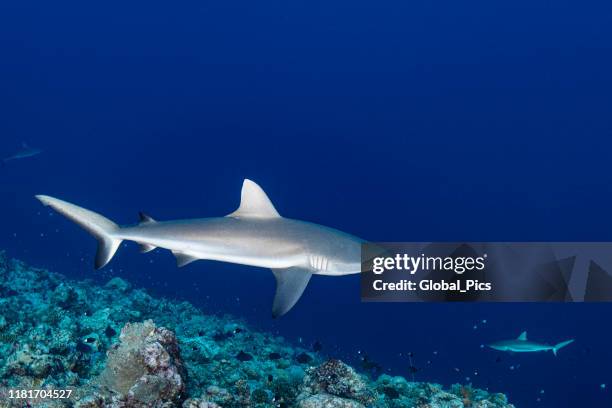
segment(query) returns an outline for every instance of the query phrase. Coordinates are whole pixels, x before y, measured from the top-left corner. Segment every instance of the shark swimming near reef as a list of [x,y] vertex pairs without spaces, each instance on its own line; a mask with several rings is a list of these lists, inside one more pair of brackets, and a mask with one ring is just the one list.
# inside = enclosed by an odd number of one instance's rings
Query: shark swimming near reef
[[2,162],[4,164],[11,161],[23,159],[32,157],[41,154],[42,150],[37,148],[33,148],[29,146],[26,142],[22,142],[22,146],[20,150],[16,153],[10,156],[3,159]]
[[553,345],[546,344],[530,341],[527,338],[527,332],[522,332],[517,339],[505,340],[492,343],[487,346],[498,351],[520,352],[529,352],[552,351],[555,356],[560,349],[575,341],[572,339]]
[[141,252],[146,253],[158,247],[172,251],[180,267],[197,260],[212,260],[253,266],[271,269],[276,279],[276,290],[272,310],[273,317],[281,316],[290,310],[301,296],[313,274],[335,276],[361,273],[361,239],[337,230],[316,224],[280,216],[264,191],[253,181],[245,179],[243,183],[239,208],[225,217],[167,221],[158,221],[140,212],[140,223],[132,226],[120,226],[99,214],[59,199],[43,195],[35,196],[45,205],[49,206],[81,226],[98,240],[98,248],[95,263],[96,270],[110,262],[123,239],[136,242],[141,245]]

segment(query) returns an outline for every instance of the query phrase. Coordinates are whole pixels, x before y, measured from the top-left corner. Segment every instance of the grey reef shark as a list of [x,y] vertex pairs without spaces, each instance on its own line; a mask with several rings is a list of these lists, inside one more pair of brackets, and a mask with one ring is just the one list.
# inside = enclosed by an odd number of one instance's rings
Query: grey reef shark
[[3,159],[2,160],[3,165],[7,163],[12,161],[24,159],[39,155],[43,152],[41,149],[35,148],[30,147],[26,142],[22,142],[21,150],[10,156]]
[[276,290],[272,310],[273,317],[281,316],[290,310],[300,298],[312,275],[342,276],[361,272],[361,244],[365,241],[346,233],[317,224],[283,217],[279,214],[266,194],[255,182],[245,179],[242,187],[240,204],[237,210],[223,217],[167,221],[158,221],[140,212],[140,224],[129,226],[120,226],[99,214],[59,199],[44,195],[35,196],[44,204],[51,207],[79,225],[95,237],[99,243],[95,261],[95,269],[101,268],[109,262],[123,240],[133,241],[141,245],[141,252],[145,253],[159,247],[172,251],[180,267],[197,260],[210,260],[247,265],[271,269],[276,279]]
[[501,351],[515,352],[520,353],[529,352],[552,351],[555,356],[560,349],[575,341],[572,339],[553,345],[535,342],[528,340],[527,336],[527,332],[523,332],[515,339],[498,341],[488,345],[490,348]]

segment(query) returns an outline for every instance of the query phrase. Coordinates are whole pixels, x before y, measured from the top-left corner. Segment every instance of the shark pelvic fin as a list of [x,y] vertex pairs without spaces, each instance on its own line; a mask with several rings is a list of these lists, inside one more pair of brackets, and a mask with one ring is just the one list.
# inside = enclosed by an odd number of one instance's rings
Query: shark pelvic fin
[[293,267],[284,269],[271,269],[276,279],[277,286],[272,309],[272,314],[274,318],[281,316],[288,312],[297,302],[303,293],[312,275],[312,273],[307,269],[299,267]]
[[156,247],[152,245],[143,243],[144,244],[140,244],[140,253],[147,253],[156,249]]
[[245,179],[241,191],[241,200],[239,208],[227,217],[234,217],[271,218],[280,217],[279,213],[276,210],[268,197],[261,187],[254,182],[248,179]]
[[158,222],[148,215],[142,212],[139,212],[139,224],[141,225],[155,223]]
[[527,332],[525,331],[523,332],[519,335],[517,339],[520,341],[527,341]]
[[176,257],[177,265],[178,267],[182,267],[191,263],[199,259],[199,258],[193,256],[178,252],[173,252],[174,256]]

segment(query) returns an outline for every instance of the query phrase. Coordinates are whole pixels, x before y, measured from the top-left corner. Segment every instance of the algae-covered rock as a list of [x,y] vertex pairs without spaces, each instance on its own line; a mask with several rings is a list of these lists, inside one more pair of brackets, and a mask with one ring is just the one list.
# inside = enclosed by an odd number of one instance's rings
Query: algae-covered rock
[[136,405],[152,406],[159,402],[168,402],[177,403],[181,398],[184,390],[183,367],[176,338],[173,333],[163,327],[156,327],[152,320],[141,323],[126,324],[121,332],[118,343],[109,350],[105,369],[97,380],[102,385],[119,395],[121,399]]
[[113,277],[105,286],[105,288],[117,291],[123,293],[128,291],[131,287],[131,285],[126,281],[118,277]]
[[324,393],[339,397],[353,400],[365,404],[369,404],[375,400],[375,394],[368,386],[366,377],[357,373],[354,369],[339,360],[332,359],[327,361],[319,366],[308,370],[304,382],[304,393],[313,395],[315,394]]
[[212,402],[201,399],[188,399],[183,403],[182,408],[221,408],[220,406]]
[[345,399],[335,396],[327,394],[318,394],[299,401],[298,408],[365,408],[363,404],[353,400]]

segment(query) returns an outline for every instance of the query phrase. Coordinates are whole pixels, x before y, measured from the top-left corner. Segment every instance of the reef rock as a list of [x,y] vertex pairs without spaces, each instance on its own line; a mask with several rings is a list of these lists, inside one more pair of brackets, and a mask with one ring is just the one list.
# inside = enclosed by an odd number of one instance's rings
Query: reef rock
[[172,332],[162,327],[157,327],[150,319],[142,323],[129,323],[124,326],[119,337],[119,343],[113,345],[109,351],[105,369],[97,380],[99,384],[113,393],[115,401],[119,400],[125,402],[130,407],[153,407],[172,406],[181,400],[185,387],[183,363],[180,356],[176,337]]
[[[323,401],[336,401],[335,404],[339,403],[336,398],[326,398],[330,395],[359,402],[361,404],[371,404],[375,399],[375,395],[368,387],[366,377],[359,374],[351,367],[339,360],[332,359],[325,362],[317,367],[308,369],[304,379],[303,394],[301,400],[306,396],[320,394],[329,394],[329,395],[318,398]],[[306,398],[305,401],[313,401],[313,398]],[[331,406],[350,406],[352,405],[328,405]]]
[[182,408],[221,408],[220,406],[212,402],[200,399],[191,399],[187,400],[183,403]]
[[30,401],[17,401],[10,407],[21,408],[27,405],[38,408],[383,408],[513,408],[504,395],[491,393],[464,385],[455,385],[446,390],[438,384],[409,382],[404,377],[383,375],[373,380],[338,360],[325,360],[319,352],[294,345],[277,336],[252,329],[247,323],[231,316],[208,315],[189,303],[155,298],[140,289],[134,289],[124,280],[113,278],[107,285],[99,285],[90,280],[72,281],[64,276],[9,259],[0,250],[0,407],[4,408],[3,390],[11,389],[44,388],[75,390],[72,400],[55,400],[43,405]]
[[326,394],[319,394],[299,401],[298,408],[365,408],[364,405],[352,400],[345,399],[338,397]]

